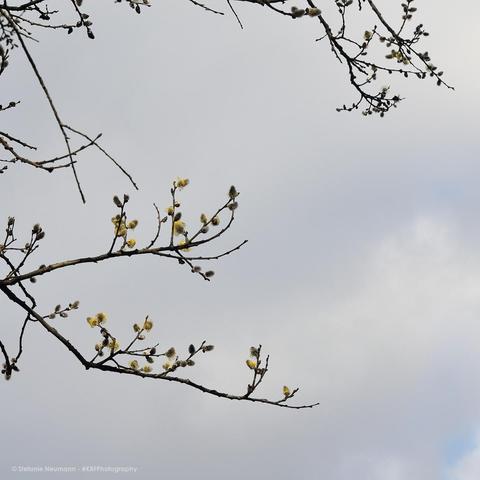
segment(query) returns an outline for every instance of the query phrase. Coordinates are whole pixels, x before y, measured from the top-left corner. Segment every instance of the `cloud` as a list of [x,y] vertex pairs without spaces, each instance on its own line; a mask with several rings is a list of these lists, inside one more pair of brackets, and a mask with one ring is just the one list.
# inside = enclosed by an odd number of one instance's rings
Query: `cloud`
[[[480,426],[480,265],[478,215],[478,143],[475,122],[478,83],[472,82],[476,62],[464,63],[479,42],[463,45],[473,35],[478,3],[446,11],[430,0],[422,11],[438,31],[432,31],[432,54],[461,82],[454,96],[423,81],[406,88],[408,100],[382,122],[333,112],[353,93],[344,84],[344,67],[328,56],[328,45],[312,42],[316,32],[307,32],[299,22],[280,22],[265,9],[242,8],[251,18],[242,32],[233,23],[172,0],[138,16],[106,3],[91,9],[98,38],[89,44],[79,34],[62,43],[53,35],[34,49],[66,123],[104,133],[103,144],[129,169],[143,188],[130,201],[131,214],[139,218],[139,242],[156,229],[152,200],[165,208],[171,179],[186,174],[192,181],[180,198],[187,217],[215,207],[233,181],[242,193],[237,219],[227,243],[250,238],[248,246],[216,266],[215,281],[208,285],[173,264],[148,259],[87,267],[46,276],[34,286],[45,312],[57,303],[81,299],[81,311],[55,325],[91,355],[96,339],[84,316],[104,309],[109,313],[109,326],[125,336],[135,321],[149,313],[156,323],[152,335],[164,345],[181,348],[205,338],[217,347],[188,374],[210,386],[242,392],[250,377],[244,362],[249,346],[259,341],[271,355],[271,368],[261,395],[278,396],[283,385],[300,386],[298,402],[320,401],[320,406],[308,412],[288,412],[218,400],[179,386],[84,371],[55,341],[35,327],[28,331],[20,375],[2,387],[3,466],[13,463],[95,464],[140,465],[139,480],[167,474],[175,478],[244,479],[247,471],[254,478],[348,480],[438,480],[451,468],[448,450],[453,440]],[[36,220],[46,227],[47,237],[33,265],[103,250],[111,234],[112,196],[130,187],[102,158],[92,154],[78,165],[88,198],[87,208],[80,205],[70,171],[48,176],[14,167],[2,179],[2,218],[13,214],[24,233]],[[45,119],[51,114],[30,76],[15,58],[6,80],[23,103],[8,115],[10,129],[58,154],[59,134]],[[478,446],[456,464],[454,480],[478,479]],[[9,330],[6,341],[16,347],[15,322],[22,322],[16,310],[2,303],[2,316]],[[454,23],[465,26],[454,40],[444,33]]]
[[478,480],[480,477],[480,436],[477,435],[473,448],[469,449],[461,458],[460,457],[452,469],[448,479],[451,480]]

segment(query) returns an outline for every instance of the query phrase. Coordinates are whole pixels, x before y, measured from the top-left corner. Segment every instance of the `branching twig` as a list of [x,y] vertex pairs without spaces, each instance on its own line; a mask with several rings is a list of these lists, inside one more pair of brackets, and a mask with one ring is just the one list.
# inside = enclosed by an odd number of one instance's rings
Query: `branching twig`
[[[95,369],[108,372],[131,375],[146,378],[161,380],[166,380],[171,382],[180,383],[216,397],[232,400],[245,401],[256,403],[261,403],[291,409],[301,409],[312,408],[318,405],[317,403],[302,405],[291,405],[284,403],[284,399],[275,401],[264,398],[253,397],[244,395],[234,395],[214,389],[206,387],[189,379],[162,373],[150,373],[130,368],[123,367],[115,360],[113,355],[106,360],[113,360],[114,366],[108,365],[107,361],[96,362],[87,360],[74,345],[55,328],[50,325],[43,317],[30,307],[20,298],[4,285],[0,284],[0,290],[13,302],[22,308],[27,314],[31,316],[68,349],[80,362],[87,370],[91,369]],[[3,351],[3,345],[0,341],[0,347]]]

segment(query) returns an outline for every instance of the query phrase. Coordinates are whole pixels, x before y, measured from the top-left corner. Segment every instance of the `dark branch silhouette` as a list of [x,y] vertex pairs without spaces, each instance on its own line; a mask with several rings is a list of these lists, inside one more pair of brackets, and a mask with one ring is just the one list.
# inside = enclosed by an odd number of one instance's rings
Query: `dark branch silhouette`
[[[127,210],[128,195],[112,198],[118,213],[112,217],[113,231],[111,242],[105,253],[57,262],[31,270],[26,269],[32,258],[36,255],[46,234],[40,224],[35,224],[26,243],[18,241],[15,234],[15,219],[10,217],[7,222],[5,239],[0,245],[0,258],[3,262],[4,267],[0,282],[0,290],[27,315],[21,330],[18,354],[14,357],[9,356],[4,344],[0,342],[0,347],[4,357],[3,373],[8,380],[14,371],[19,371],[18,363],[22,350],[22,338],[28,324],[37,323],[49,332],[73,354],[87,370],[94,369],[180,383],[222,398],[263,403],[294,409],[309,408],[315,405],[290,405],[285,402],[293,397],[298,389],[284,390],[281,400],[270,400],[253,396],[268,370],[268,356],[264,366],[260,355],[261,347],[251,350],[252,359],[247,360],[247,367],[253,371],[253,379],[244,394],[234,395],[209,388],[173,373],[195,365],[198,354],[212,351],[214,347],[203,341],[197,348],[192,345],[188,346],[188,354],[182,358],[172,346],[161,353],[158,349],[160,344],[139,347],[154,326],[148,315],[142,323],[133,325],[133,337],[125,348],[121,348],[117,337],[105,326],[106,314],[102,312],[86,318],[90,327],[99,329],[100,340],[95,346],[96,353],[90,361],[78,350],[73,341],[67,339],[49,322],[58,317],[65,318],[80,306],[80,301],[74,301],[63,307],[59,304],[51,312],[44,314],[39,313],[36,299],[26,286],[27,281],[34,283],[57,270],[74,267],[81,264],[95,265],[103,261],[114,261],[122,257],[135,257],[141,255],[150,255],[174,260],[205,280],[210,281],[214,275],[213,270],[203,268],[202,264],[219,259],[240,249],[247,241],[242,242],[213,256],[194,255],[190,252],[214,241],[227,232],[235,220],[239,194],[233,185],[228,192],[228,199],[211,216],[201,213],[198,225],[191,228],[182,220],[181,205],[178,198],[178,191],[186,187],[190,182],[185,178],[174,181],[171,190],[171,203],[166,209],[166,214],[162,217],[157,206],[157,227],[152,239],[145,247],[138,247],[133,235],[139,224],[136,219],[130,220]],[[155,373],[153,364],[161,357],[166,358],[160,370]],[[165,242],[161,244],[163,231],[166,237]]]

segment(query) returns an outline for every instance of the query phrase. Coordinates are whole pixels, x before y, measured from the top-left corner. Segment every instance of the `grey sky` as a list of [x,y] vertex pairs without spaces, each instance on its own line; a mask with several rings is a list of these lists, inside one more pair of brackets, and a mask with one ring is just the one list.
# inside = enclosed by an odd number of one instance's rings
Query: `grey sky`
[[[454,93],[428,82],[392,80],[392,87],[408,98],[382,120],[335,112],[335,106],[354,99],[343,68],[331,55],[327,45],[312,41],[319,34],[307,18],[294,23],[249,5],[238,9],[246,28],[241,32],[233,18],[210,15],[179,0],[158,1],[140,16],[110,2],[84,2],[94,18],[95,42],[76,35],[46,35],[33,50],[66,122],[93,133],[104,132],[103,144],[126,166],[142,187],[137,194],[104,157],[88,153],[77,167],[89,201],[82,207],[70,172],[50,176],[19,167],[0,178],[0,218],[14,215],[25,233],[38,220],[48,233],[36,260],[38,264],[104,250],[111,235],[112,194],[131,192],[130,213],[140,220],[137,240],[147,240],[155,227],[154,201],[164,208],[169,203],[169,183],[180,174],[192,182],[180,195],[187,219],[217,207],[233,182],[241,193],[237,222],[218,248],[249,238],[243,250],[215,265],[216,277],[210,284],[174,264],[154,259],[128,260],[51,274],[33,287],[45,311],[58,303],[80,299],[81,310],[56,325],[88,353],[98,339],[84,318],[100,310],[109,313],[109,327],[126,336],[134,322],[150,314],[156,324],[151,336],[180,349],[205,338],[217,346],[188,375],[212,387],[242,392],[250,377],[244,362],[250,345],[261,343],[272,358],[263,394],[278,397],[284,384],[301,387],[298,402],[321,401],[317,409],[296,412],[217,399],[180,386],[86,371],[45,332],[32,328],[28,333],[21,373],[2,385],[0,478],[19,478],[9,471],[12,465],[133,465],[140,469],[132,478],[251,478],[347,480],[478,480],[480,473],[480,333],[479,168],[478,111],[480,106],[477,23],[480,7],[470,0],[455,8],[448,2],[418,1],[419,15],[431,33],[426,47],[457,89]],[[21,97],[22,105],[0,117],[0,130],[10,130],[44,146],[44,152],[57,153],[61,142],[43,97],[18,52],[2,82],[1,100]],[[15,342],[19,313],[2,298],[3,322],[9,325],[6,341]],[[81,478],[109,477],[91,473]]]

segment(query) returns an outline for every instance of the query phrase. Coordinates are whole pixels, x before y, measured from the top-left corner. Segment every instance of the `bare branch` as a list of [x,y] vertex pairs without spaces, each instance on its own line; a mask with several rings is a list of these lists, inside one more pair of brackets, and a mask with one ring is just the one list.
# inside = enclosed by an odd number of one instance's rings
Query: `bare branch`
[[46,97],[62,135],[67,149],[71,167],[74,174],[75,180],[83,203],[87,202],[80,184],[73,159],[72,152],[68,136],[66,130],[55,105],[35,62],[28,49],[23,39],[22,35],[15,22],[9,14],[10,13],[0,10],[0,15],[2,15],[6,18],[13,30],[14,30],[22,48]]

